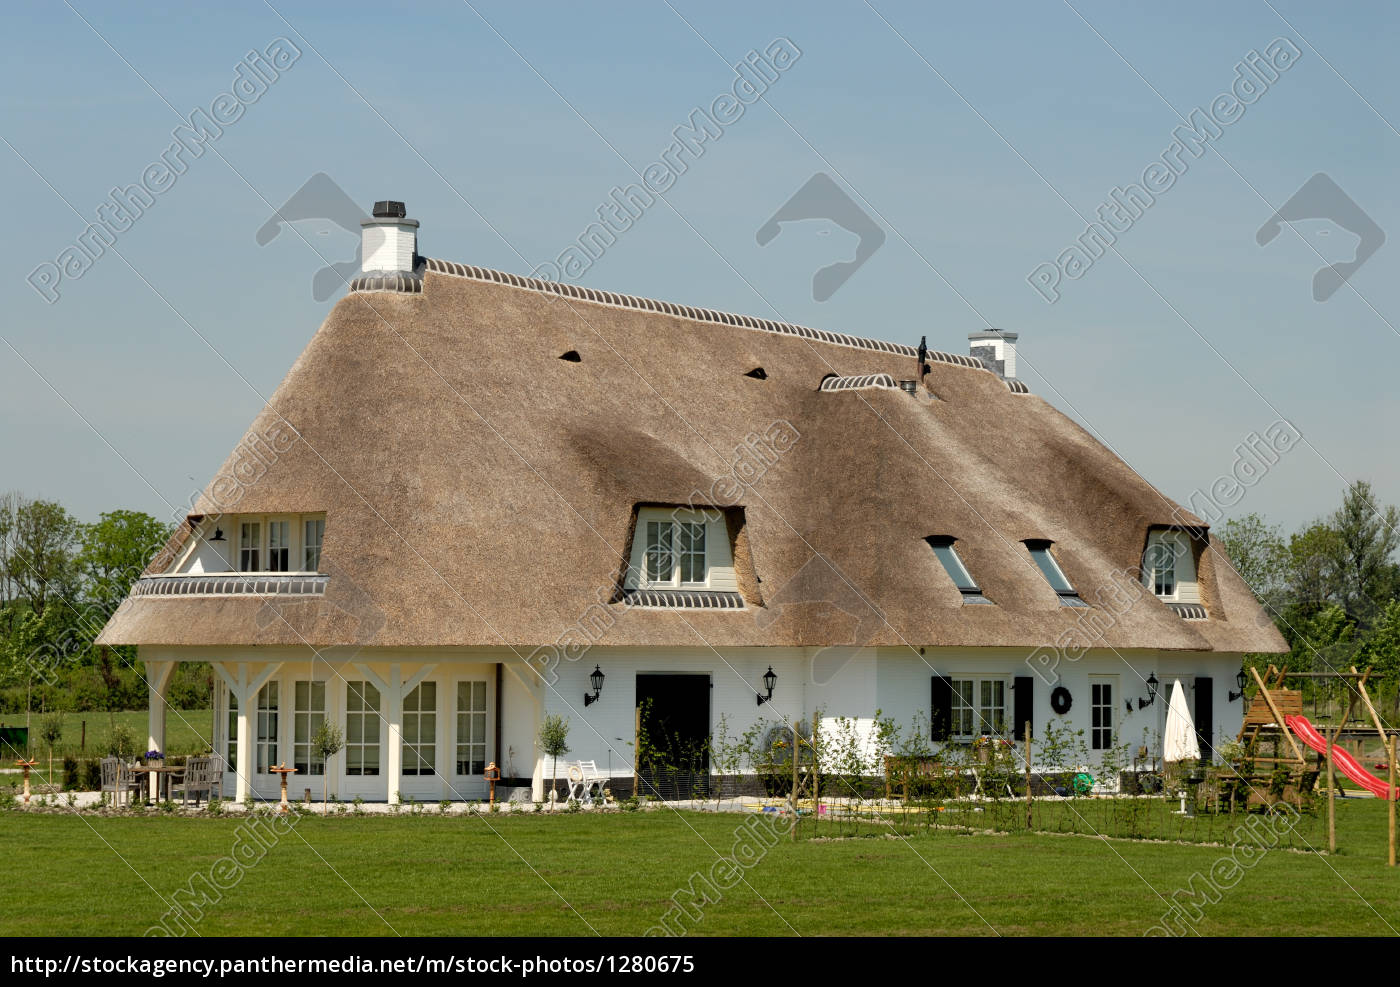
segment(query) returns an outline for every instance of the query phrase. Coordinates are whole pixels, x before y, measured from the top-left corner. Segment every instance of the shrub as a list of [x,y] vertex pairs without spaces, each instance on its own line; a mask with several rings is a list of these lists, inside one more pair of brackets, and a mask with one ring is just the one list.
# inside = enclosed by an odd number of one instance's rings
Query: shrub
[[62,764],[62,788],[66,791],[72,791],[79,788],[80,776],[78,760],[70,756],[64,756]]
[[100,761],[95,759],[86,759],[81,762],[81,790],[88,791],[101,791],[101,768]]

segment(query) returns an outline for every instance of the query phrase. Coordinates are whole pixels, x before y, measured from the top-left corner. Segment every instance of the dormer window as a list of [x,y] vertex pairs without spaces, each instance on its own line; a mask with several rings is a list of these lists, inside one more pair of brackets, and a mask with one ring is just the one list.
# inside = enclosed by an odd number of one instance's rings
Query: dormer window
[[1142,582],[1155,596],[1164,602],[1174,604],[1197,604],[1201,602],[1195,559],[1190,535],[1185,531],[1174,529],[1154,529],[1149,532],[1142,562]]
[[1144,565],[1144,581],[1157,597],[1165,599],[1174,599],[1176,595],[1176,553],[1172,543],[1164,539],[1157,539],[1150,544],[1145,554]]
[[1080,597],[1059,566],[1050,550],[1052,542],[1048,540],[1035,539],[1024,542],[1033,560],[1041,571],[1047,581],[1057,594],[1062,606],[1081,607],[1088,606]]
[[226,525],[233,536],[228,539],[227,550],[224,542],[215,543],[206,536],[194,539],[174,571],[178,573],[211,573],[235,570],[243,572],[319,573],[321,565],[321,548],[324,535],[325,517],[321,514],[309,515],[245,515],[237,519],[224,516],[219,523]]
[[643,588],[706,586],[708,574],[706,524],[704,518],[692,519],[686,511],[685,516],[668,519],[645,520],[645,548],[643,582]]
[[935,555],[962,595],[964,604],[990,604],[977,584],[972,578],[957,552],[955,546],[956,539],[950,536],[928,536],[926,540],[933,550]]

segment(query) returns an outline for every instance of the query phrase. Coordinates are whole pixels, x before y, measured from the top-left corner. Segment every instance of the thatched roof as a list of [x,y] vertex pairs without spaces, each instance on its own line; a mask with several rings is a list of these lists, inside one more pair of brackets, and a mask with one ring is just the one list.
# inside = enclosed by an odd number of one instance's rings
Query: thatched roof
[[[557,641],[656,646],[829,645],[1038,646],[1066,640],[1111,647],[1243,652],[1285,650],[1280,637],[1214,543],[1199,567],[1206,620],[1186,620],[1146,593],[1126,607],[1064,608],[1028,556],[1023,539],[1049,539],[1068,577],[1090,603],[1133,579],[1151,525],[1201,526],[1063,414],[964,355],[933,354],[917,397],[888,384],[916,376],[911,347],[540,282],[431,260],[417,292],[355,291],[337,304],[249,431],[265,434],[285,419],[301,434],[228,513],[326,512],[323,568],[331,575],[323,599],[133,597],[111,621],[101,639],[108,644],[506,645],[528,648]],[[727,506],[745,608],[680,611],[613,604],[637,504],[688,504]],[[749,487],[732,479],[738,452],[779,421],[799,436]],[[949,535],[991,605],[966,605],[924,539]],[[868,378],[851,387],[821,387],[832,374]],[[216,513],[216,483],[196,510]]]

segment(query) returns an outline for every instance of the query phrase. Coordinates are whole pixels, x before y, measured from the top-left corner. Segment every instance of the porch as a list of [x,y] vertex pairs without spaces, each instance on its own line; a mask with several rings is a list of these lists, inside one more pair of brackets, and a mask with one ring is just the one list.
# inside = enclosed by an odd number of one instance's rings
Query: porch
[[[341,801],[471,801],[487,798],[486,766],[493,761],[505,769],[502,740],[502,710],[508,674],[502,663],[470,661],[372,661],[214,660],[212,747],[225,760],[224,790],[241,803],[279,797],[280,778],[269,769],[284,764],[297,770],[288,780],[294,794],[308,787],[318,799],[324,790]],[[149,687],[149,748],[164,750],[166,702],[164,693],[177,661],[145,662]],[[322,723],[335,724],[343,734],[344,748],[326,762],[311,743]],[[526,748],[519,759],[528,772],[534,770],[533,750]]]

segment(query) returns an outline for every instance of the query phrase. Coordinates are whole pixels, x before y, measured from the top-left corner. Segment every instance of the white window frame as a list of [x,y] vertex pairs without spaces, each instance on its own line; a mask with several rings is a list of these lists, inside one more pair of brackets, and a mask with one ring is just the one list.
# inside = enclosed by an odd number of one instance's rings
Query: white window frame
[[[238,515],[233,522],[235,547],[233,557],[237,572],[315,573],[320,569],[306,569],[306,527],[309,522],[321,522],[322,548],[324,543],[325,514],[304,514]],[[271,524],[285,523],[287,527],[287,567],[283,569],[271,569]],[[258,525],[257,544],[245,544],[244,539],[244,525]],[[256,568],[243,569],[243,554],[245,550],[256,551],[258,564]],[[318,548],[318,561],[322,550]]]
[[[437,680],[425,679],[404,695],[402,700],[401,773],[407,779],[431,778],[442,773],[437,758],[437,743],[441,696]],[[426,686],[433,690],[434,699],[431,708],[422,708],[422,696]],[[424,740],[424,721],[425,717],[430,717],[431,728],[428,732],[428,739]],[[432,753],[432,759],[425,764],[420,751],[423,747]],[[417,696],[418,705],[413,709],[408,708],[409,697]],[[410,742],[408,725],[411,717],[414,723],[413,735],[415,739]]]
[[[639,512],[636,531],[633,538],[640,542],[637,569],[637,587],[645,589],[709,589],[714,561],[710,528],[713,517],[710,511],[685,509],[644,509]],[[653,525],[669,525],[669,545],[660,549],[669,560],[669,576],[665,578],[650,578],[650,561],[654,553],[651,541]],[[699,556],[704,579],[682,579],[684,573],[683,555]],[[701,551],[684,551],[688,546],[683,534],[698,529],[702,543]]]
[[[1157,598],[1166,602],[1174,602],[1179,599],[1182,583],[1180,561],[1184,552],[1189,551],[1182,533],[1174,531],[1154,531],[1149,533],[1148,542],[1144,554],[1142,569],[1142,582]],[[1169,553],[1171,561],[1171,592],[1162,592],[1159,587],[1158,574],[1166,571],[1164,567],[1159,567],[1156,562],[1161,559],[1163,552]]]
[[[1012,732],[1010,700],[1011,680],[1007,676],[964,673],[955,673],[949,677],[952,700],[950,706],[949,740],[963,744],[972,742],[982,736],[1009,738]],[[984,686],[990,686],[994,699],[997,684],[1000,688],[1002,730],[994,731],[983,715],[984,708],[995,709],[995,706],[985,706],[983,700]],[[963,731],[964,719],[971,725],[971,732]],[[968,694],[964,697],[962,685],[969,685]]]
[[[463,778],[482,779],[492,744],[490,735],[491,719],[491,683],[485,676],[478,678],[464,678],[456,680],[453,686],[453,727],[454,733],[453,764],[455,777]],[[469,688],[474,702],[476,690],[480,688],[481,708],[464,710],[461,704],[461,691],[464,686]],[[471,740],[471,724],[479,718],[481,730],[481,741]],[[474,770],[475,748],[480,748],[480,770]],[[462,771],[465,751],[468,770]],[[463,732],[463,717],[467,717],[467,730]]]
[[[309,572],[320,572],[320,561],[324,544],[325,516],[302,516],[300,520],[301,538],[301,552],[298,559],[303,563],[300,571]],[[308,554],[312,549],[312,541],[308,536],[311,525],[320,525],[314,545],[316,557],[314,566],[309,566]]]
[[[293,706],[292,715],[292,741],[293,765],[300,775],[321,777],[325,772],[325,761],[311,745],[318,727],[331,716],[328,685],[325,680],[307,679],[295,679],[292,683]],[[307,702],[306,709],[301,706],[299,692],[302,685],[306,686]],[[320,696],[319,708],[315,705],[316,694],[319,690]]]
[[[281,723],[280,713],[282,692],[279,678],[272,678],[261,687],[255,700],[256,706],[253,717],[255,750],[254,754],[255,774],[270,775],[269,768],[278,764],[278,755],[282,748]],[[275,692],[275,702],[271,701]]]
[[[265,563],[263,548],[265,537],[264,527],[260,516],[244,516],[238,518],[236,524],[236,536],[238,543],[236,553],[236,569],[241,572],[261,572]],[[246,527],[257,527],[256,542],[250,544],[247,539]],[[248,568],[244,566],[244,552],[256,553],[253,566]]]
[[[1111,749],[1116,744],[1118,723],[1117,706],[1119,699],[1118,676],[1090,675],[1089,680],[1089,694],[1090,712],[1089,729],[1091,750],[1102,751]],[[1107,710],[1109,722],[1107,727],[1094,724],[1095,715],[1105,709]],[[1108,687],[1108,703],[1096,702],[1096,687]],[[1108,730],[1106,743],[1102,743],[1099,731]]]
[[[373,683],[365,680],[347,680],[345,691],[345,736],[346,740],[343,763],[343,773],[348,779],[379,778],[383,773],[384,747],[388,731],[384,721],[384,696]],[[352,740],[353,735],[350,726],[352,716],[360,725],[360,739]],[[359,769],[352,769],[349,753],[352,749],[359,751]],[[374,736],[373,741],[365,739],[372,725]],[[371,749],[375,752],[372,764],[366,756]],[[372,705],[368,700],[370,690],[374,693],[375,701]]]

